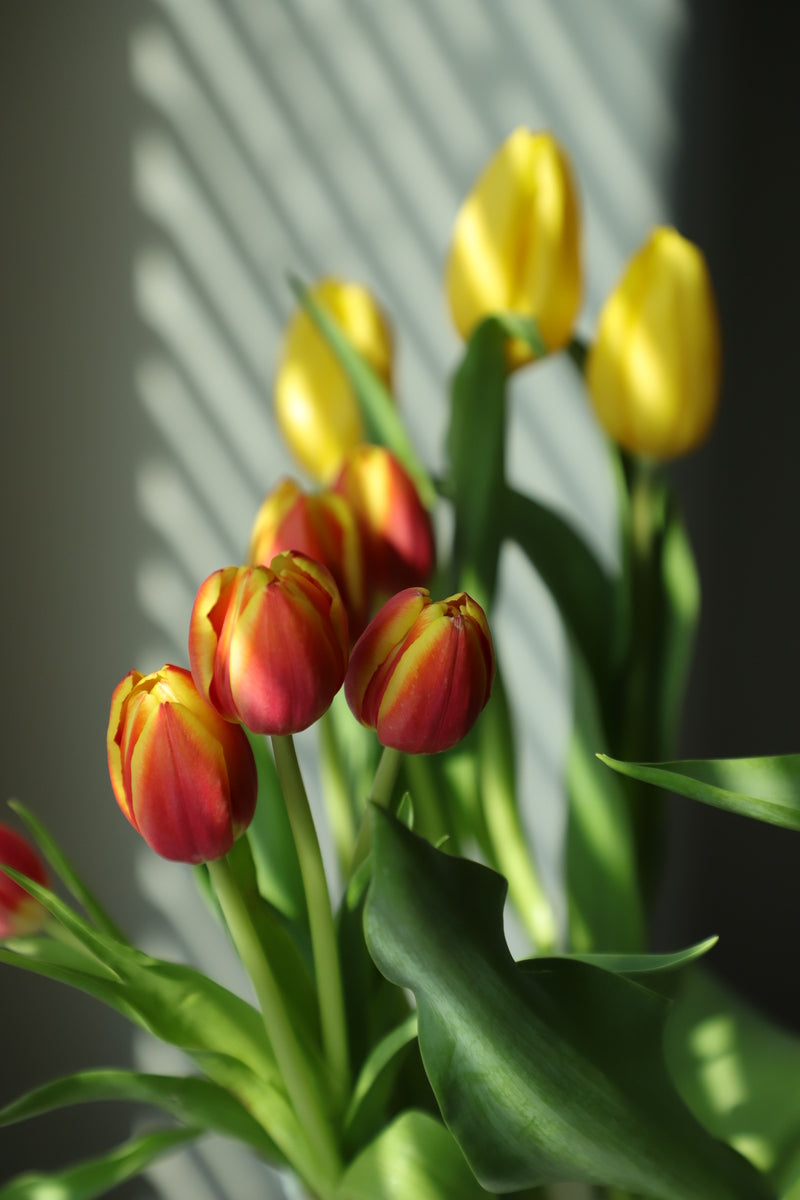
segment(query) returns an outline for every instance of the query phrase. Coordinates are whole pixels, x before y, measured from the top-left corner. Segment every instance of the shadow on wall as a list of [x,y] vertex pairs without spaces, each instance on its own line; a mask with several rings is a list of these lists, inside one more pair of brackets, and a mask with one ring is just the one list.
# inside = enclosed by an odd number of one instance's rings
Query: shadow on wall
[[[719,297],[724,340],[724,389],[717,426],[706,447],[677,474],[702,579],[703,611],[681,749],[685,757],[746,756],[800,751],[800,713],[796,681],[800,666],[800,628],[797,605],[800,565],[796,547],[800,413],[796,348],[798,307],[793,298],[800,272],[800,184],[796,156],[800,124],[800,81],[796,61],[800,13],[794,6],[776,6],[768,22],[754,21],[747,3],[689,4],[694,17],[680,87],[683,129],[675,181],[675,208],[680,229],[705,248]],[[684,945],[711,933],[720,934],[713,965],[786,1024],[800,1029],[800,973],[788,948],[798,936],[797,878],[800,841],[794,834],[676,799],[670,866],[661,902],[661,936]]]

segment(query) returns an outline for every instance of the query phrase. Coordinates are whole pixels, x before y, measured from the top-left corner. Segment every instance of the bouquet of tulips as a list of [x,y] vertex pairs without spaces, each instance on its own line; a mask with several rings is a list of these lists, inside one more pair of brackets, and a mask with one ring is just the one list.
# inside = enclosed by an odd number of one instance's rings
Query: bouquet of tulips
[[[790,828],[800,827],[800,758],[678,762],[672,760],[698,605],[698,585],[688,540],[662,464],[693,449],[711,429],[719,389],[720,343],[714,296],[702,252],[672,229],[655,229],[607,299],[590,346],[573,337],[582,295],[579,208],[569,160],[551,135],[516,129],[487,165],[456,217],[446,269],[447,300],[466,348],[452,380],[445,472],[434,479],[407,433],[391,391],[391,337],[385,316],[365,287],[331,280],[294,288],[299,304],[286,333],[275,385],[276,423],[316,487],[279,481],[256,514],[246,565],[222,566],[199,586],[188,626],[188,664],[129,674],[113,689],[107,744],[111,788],[124,816],[159,856],[194,865],[200,895],[226,928],[253,986],[248,1000],[188,966],[149,957],[130,942],[31,812],[13,804],[39,850],[11,826],[0,826],[0,961],[80,988],[186,1054],[185,1073],[165,1076],[118,1069],[85,1072],[38,1087],[0,1112],[4,1124],[77,1102],[133,1099],[160,1110],[158,1125],[98,1159],[49,1175],[25,1175],[0,1187],[2,1200],[97,1197],[159,1157],[213,1130],[238,1140],[318,1200],[475,1200],[486,1195],[553,1198],[568,1180],[574,1196],[736,1200],[800,1197],[800,1045],[725,991],[699,962],[715,942],[650,954],[647,923],[660,860],[660,788]],[[564,775],[568,814],[563,870],[564,920],[540,880],[535,847],[526,844],[515,762],[515,731],[491,630],[501,548],[511,541],[524,552],[557,603],[570,649],[574,726]],[[621,569],[611,575],[568,521],[506,479],[508,377],[562,351],[570,356],[605,434],[617,494]],[[320,783],[343,886],[333,894],[292,736],[316,724]],[[530,943],[526,956],[513,958],[503,931],[507,903]],[[437,542],[433,512],[450,514]]]

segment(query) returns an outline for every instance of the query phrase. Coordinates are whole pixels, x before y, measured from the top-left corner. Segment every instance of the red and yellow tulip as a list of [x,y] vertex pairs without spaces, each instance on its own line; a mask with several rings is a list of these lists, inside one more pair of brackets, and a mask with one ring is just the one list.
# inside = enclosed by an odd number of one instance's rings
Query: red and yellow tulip
[[375,730],[381,744],[410,753],[435,753],[452,747],[469,732],[489,698],[495,669],[493,643],[484,610],[464,592],[433,602],[426,588],[409,588],[390,599],[370,623],[353,649],[345,683],[346,700],[359,722]]
[[190,620],[189,653],[194,680],[204,699],[225,719],[242,723],[254,732],[275,735],[293,734],[313,724],[326,710],[342,684],[348,661],[349,637],[346,613],[333,577],[323,565],[297,552],[277,554],[269,566],[231,567],[215,571],[198,590]]
[[[43,906],[7,875],[0,871],[0,941],[9,938],[27,936],[38,931],[47,919],[47,913]],[[48,879],[44,865],[39,856],[27,840],[10,827],[0,823],[0,865],[13,868],[39,884],[47,885]]]
[[119,683],[112,696],[107,742],[109,772],[114,793],[122,812],[151,848],[166,859],[195,864],[223,857],[251,822],[256,803],[257,781],[253,754],[244,730],[227,722],[201,698],[188,670],[168,664],[160,670],[147,676],[133,670]]

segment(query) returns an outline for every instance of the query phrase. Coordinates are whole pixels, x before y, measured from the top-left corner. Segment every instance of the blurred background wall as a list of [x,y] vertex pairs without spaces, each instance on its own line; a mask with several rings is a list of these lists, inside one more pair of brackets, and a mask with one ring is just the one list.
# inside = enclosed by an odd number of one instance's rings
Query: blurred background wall
[[[792,541],[799,413],[794,398],[793,297],[800,261],[797,231],[797,14],[787,5],[755,24],[748,4],[654,0],[413,0],[382,6],[359,0],[5,0],[0,7],[2,321],[4,646],[2,796],[20,796],[42,816],[118,919],[151,949],[208,964],[222,956],[226,979],[242,984],[217,932],[196,913],[190,872],[154,861],[118,813],[107,780],[103,743],[110,691],[126,670],[185,660],[185,627],[195,587],[217,565],[240,560],[260,496],[290,465],[273,431],[270,391],[276,348],[292,303],[284,277],[335,274],[369,283],[393,318],[398,348],[398,393],[416,443],[434,467],[441,460],[447,380],[459,353],[441,295],[441,269],[456,208],[486,159],[516,124],[553,129],[574,159],[584,203],[587,291],[580,330],[590,334],[602,299],[653,223],[672,222],[706,250],[720,299],[727,374],[718,427],[707,446],[675,469],[700,567],[705,610],[683,734],[686,755],[731,755],[798,750],[795,710],[797,565]],[[791,835],[676,801],[656,937],[667,948],[718,932],[717,965],[780,1018],[797,1024],[799,982],[781,950],[784,917],[794,915],[796,848]],[[528,818],[556,888],[562,820],[559,773],[569,719],[563,639],[549,600],[536,579],[508,557],[498,625],[516,696],[527,696],[523,734]],[[519,483],[568,513],[609,564],[615,559],[611,503],[600,441],[568,364],[554,360],[514,380],[511,473]],[[0,991],[0,1103],[39,1081],[83,1067],[136,1062],[162,1070],[168,1060],[97,1004],[58,986],[4,969]],[[68,1112],[0,1132],[0,1181],[26,1167],[54,1167],[125,1139],[131,1113],[108,1105],[99,1112]],[[118,1195],[221,1196],[226,1147],[211,1155],[183,1155]],[[241,1163],[227,1196],[248,1200],[258,1186]]]

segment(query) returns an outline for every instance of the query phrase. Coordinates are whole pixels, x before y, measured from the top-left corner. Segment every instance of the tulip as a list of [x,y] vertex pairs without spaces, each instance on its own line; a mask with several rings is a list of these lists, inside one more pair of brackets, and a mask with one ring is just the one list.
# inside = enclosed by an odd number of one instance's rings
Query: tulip
[[112,697],[107,743],[109,771],[115,796],[124,815],[154,851],[170,860],[196,864],[223,857],[249,825],[256,805],[257,781],[254,757],[244,730],[227,722],[202,700],[188,670],[167,664],[159,671],[145,676],[133,670],[117,685]]
[[[582,295],[579,210],[575,184],[567,157],[557,141],[548,133],[535,134],[524,128],[516,129],[493,156],[460,209],[456,219],[446,269],[446,293],[454,322],[461,336],[467,340],[481,320],[494,314],[511,313],[535,318],[548,351],[557,351],[569,342]],[[507,363],[513,368],[533,359],[531,348],[518,339],[512,339],[507,346]]]
[[349,621],[351,638],[357,636],[363,628],[367,616],[368,600],[364,570],[362,543],[355,515],[347,501],[341,496],[329,491],[316,494],[305,493],[292,479],[284,479],[267,495],[257,514],[251,535],[248,560],[251,565],[269,565],[276,555],[286,550],[295,550],[316,560],[329,570],[342,597]]
[[[6,874],[0,871],[0,940],[30,935],[38,931],[48,918],[44,907]],[[32,880],[44,886],[48,884],[47,874],[40,858],[31,845],[18,833],[4,824],[0,824],[0,865],[13,868]]]
[[495,667],[492,638],[483,609],[464,592],[438,602],[431,601],[427,588],[408,588],[390,599],[372,620],[353,649],[345,683],[345,694],[350,709],[361,723],[376,730],[378,740],[386,746],[409,753],[433,753],[449,749],[469,732],[490,696]]
[[225,719],[242,723],[254,732],[275,735],[292,734],[308,727],[326,711],[344,679],[348,658],[349,638],[346,614],[333,578],[323,565],[294,551],[276,555],[270,566],[232,567],[216,571],[199,588],[190,619],[189,650],[193,678],[204,699]]
[[426,584],[434,565],[434,545],[431,518],[420,500],[413,481],[392,453],[382,446],[362,445],[350,452],[334,484],[334,490],[346,499],[355,515],[361,535],[367,578],[373,595],[389,596],[407,587]]
[[604,428],[617,443],[633,453],[657,459],[669,459],[694,449],[707,435],[716,413],[721,371],[720,335],[716,305],[709,273],[701,250],[671,228],[657,228],[629,263],[624,274],[601,310],[597,336],[587,361],[587,383],[595,411]]
[[[282,436],[300,464],[316,479],[326,483],[334,476],[348,450],[364,440],[365,432],[359,404],[344,371],[313,320],[304,309],[298,309],[287,328],[275,384],[275,414]],[[357,284],[325,278],[309,289],[310,295],[331,314],[351,343],[387,386],[391,386],[392,339],[390,329],[375,299],[367,289]]]

